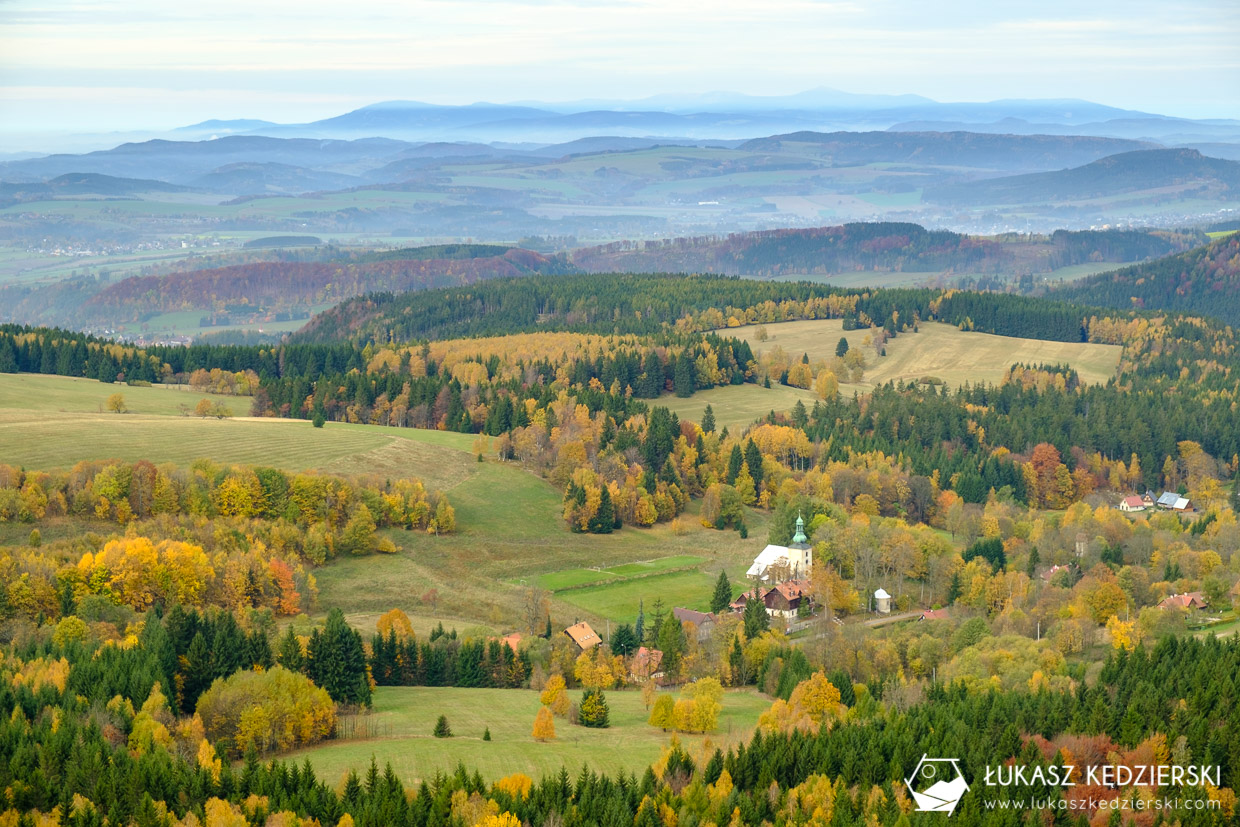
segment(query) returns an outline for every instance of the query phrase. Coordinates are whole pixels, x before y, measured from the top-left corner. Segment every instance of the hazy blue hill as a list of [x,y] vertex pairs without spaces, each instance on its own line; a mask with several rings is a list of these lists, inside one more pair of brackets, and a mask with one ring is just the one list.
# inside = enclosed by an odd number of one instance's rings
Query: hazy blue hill
[[228,136],[217,140],[189,141],[156,140],[123,144],[114,148],[80,155],[61,154],[0,164],[0,180],[34,180],[45,179],[71,172],[99,173],[112,176],[154,178],[175,183],[187,183],[222,166],[233,163],[279,163],[302,167],[350,172],[357,168],[374,168],[408,148],[410,144],[385,138],[370,138],[351,141],[275,138],[260,136]]
[[940,186],[928,189],[925,194],[925,200],[942,203],[976,205],[983,204],[1007,204],[1076,201],[1187,184],[1199,184],[1204,188],[1235,194],[1240,188],[1240,163],[1204,156],[1195,149],[1180,148],[1132,151],[1109,156],[1079,167],[1051,172],[1036,173]]
[[196,187],[224,193],[244,194],[278,193],[295,194],[313,191],[336,190],[357,186],[364,183],[364,179],[354,176],[312,170],[296,166],[271,162],[265,163],[240,162],[223,166],[193,180],[191,184]]
[[755,139],[740,145],[742,150],[766,152],[809,151],[838,165],[888,162],[998,169],[1060,169],[1064,163],[1084,163],[1119,152],[1149,148],[1155,144],[1118,139],[1078,136],[983,134],[968,132],[842,132],[824,133],[807,131]]
[[0,203],[75,197],[127,197],[145,193],[164,192],[187,192],[190,188],[153,180],[116,177],[94,173],[67,173],[44,183],[0,182]]

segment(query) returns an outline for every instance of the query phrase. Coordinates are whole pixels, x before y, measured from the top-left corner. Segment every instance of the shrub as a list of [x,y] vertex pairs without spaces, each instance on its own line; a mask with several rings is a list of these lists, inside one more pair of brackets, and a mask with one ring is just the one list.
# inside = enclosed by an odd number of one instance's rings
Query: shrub
[[262,672],[240,671],[225,679],[217,679],[198,700],[197,711],[203,722],[208,738],[233,756],[243,755],[252,747],[261,752],[277,749],[284,750],[315,743],[333,736],[336,722],[335,706],[327,692],[302,675],[278,666]]

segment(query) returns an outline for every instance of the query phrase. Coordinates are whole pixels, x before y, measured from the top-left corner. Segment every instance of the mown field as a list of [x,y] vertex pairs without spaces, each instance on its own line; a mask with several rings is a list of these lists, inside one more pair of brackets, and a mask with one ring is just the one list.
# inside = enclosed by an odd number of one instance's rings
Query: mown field
[[[649,726],[640,692],[633,690],[607,692],[611,724],[609,729],[586,729],[556,718],[556,740],[539,744],[531,736],[533,720],[540,705],[537,692],[525,690],[406,687],[383,687],[376,690],[373,713],[341,722],[345,733],[355,728],[367,737],[330,743],[286,756],[298,762],[308,759],[322,778],[333,786],[342,782],[351,768],[362,774],[373,756],[381,771],[387,761],[406,784],[452,772],[459,761],[480,772],[488,782],[519,771],[537,779],[565,767],[574,779],[584,764],[597,772],[640,773],[658,758],[671,735]],[[759,716],[771,703],[754,691],[730,691],[724,696],[718,731],[709,735],[678,735],[681,742],[693,755],[748,739]],[[439,714],[446,715],[455,737],[436,740],[431,733]],[[492,741],[482,741],[484,730],[490,727]]]
[[[842,391],[846,393],[851,389],[869,389],[887,382],[916,380],[926,376],[935,376],[954,388],[966,382],[999,382],[1004,372],[1014,363],[1070,364],[1086,383],[1102,383],[1114,375],[1122,350],[1121,346],[1086,343],[1055,342],[961,331],[952,326],[938,323],[921,323],[919,332],[899,335],[887,344],[887,357],[878,357],[869,347],[864,382],[857,384],[842,384]],[[794,357],[806,352],[813,359],[833,357],[841,334],[848,339],[851,347],[862,347],[867,331],[843,331],[841,320],[810,320],[767,325],[768,340],[757,342],[756,327],[743,327],[729,333],[749,341],[756,354],[778,345]]]
[[786,411],[794,407],[797,400],[801,400],[808,408],[812,408],[816,395],[811,391],[787,386],[775,385],[768,389],[755,384],[744,384],[719,387],[699,392],[688,398],[678,398],[671,394],[658,399],[658,404],[666,406],[680,418],[700,422],[706,406],[710,404],[716,418],[717,428],[727,427],[731,433],[736,433],[759,418],[765,416],[771,411]]

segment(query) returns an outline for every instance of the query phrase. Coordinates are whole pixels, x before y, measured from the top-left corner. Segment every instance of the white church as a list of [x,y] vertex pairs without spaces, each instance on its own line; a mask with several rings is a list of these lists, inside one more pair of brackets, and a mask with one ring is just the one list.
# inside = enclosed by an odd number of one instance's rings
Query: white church
[[790,546],[767,545],[754,560],[746,575],[763,583],[771,583],[780,581],[808,579],[812,569],[812,550],[808,544],[802,517],[798,516],[796,523],[796,530]]

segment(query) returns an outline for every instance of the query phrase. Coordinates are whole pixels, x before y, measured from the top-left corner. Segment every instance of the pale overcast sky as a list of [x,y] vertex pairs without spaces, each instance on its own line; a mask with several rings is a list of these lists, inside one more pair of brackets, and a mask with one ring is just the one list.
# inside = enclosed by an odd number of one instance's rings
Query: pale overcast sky
[[197,4],[159,0],[0,0],[0,130],[25,133],[169,128],[211,118],[260,118],[285,122],[309,121],[389,98],[451,103],[641,97],[658,94],[729,90],[761,95],[787,94],[822,86],[863,93],[915,93],[943,101],[977,101],[1008,97],[1082,98],[1122,107],[1190,117],[1240,117],[1240,4],[1233,0],[1045,2],[886,0],[822,2],[814,0],[366,0],[323,3],[304,0],[214,0]]

